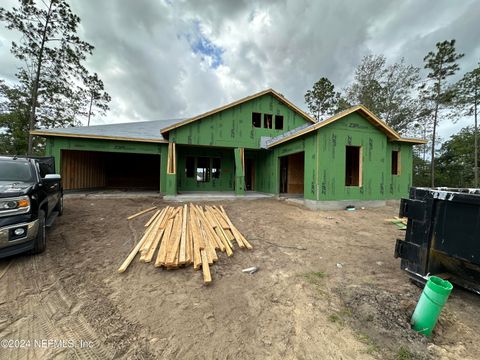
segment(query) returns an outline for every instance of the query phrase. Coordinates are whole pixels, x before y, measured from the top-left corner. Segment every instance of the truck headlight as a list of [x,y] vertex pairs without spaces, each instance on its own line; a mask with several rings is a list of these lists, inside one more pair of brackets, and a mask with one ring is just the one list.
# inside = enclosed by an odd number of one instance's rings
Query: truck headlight
[[7,198],[0,199],[0,216],[12,215],[26,213],[30,210],[30,200],[28,196],[21,196],[23,197]]

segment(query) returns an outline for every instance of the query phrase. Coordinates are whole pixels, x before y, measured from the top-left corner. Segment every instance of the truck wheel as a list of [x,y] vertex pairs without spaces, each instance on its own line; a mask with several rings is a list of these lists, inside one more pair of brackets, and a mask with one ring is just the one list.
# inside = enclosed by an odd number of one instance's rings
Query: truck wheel
[[60,216],[64,213],[63,212],[64,205],[63,194],[58,201],[54,209],[54,211],[56,211],[58,212],[58,216]]
[[32,253],[35,254],[41,253],[45,250],[46,246],[46,234],[45,217],[45,213],[43,210],[39,210],[38,215],[38,220],[39,226],[37,235],[34,241],[34,248],[32,249]]

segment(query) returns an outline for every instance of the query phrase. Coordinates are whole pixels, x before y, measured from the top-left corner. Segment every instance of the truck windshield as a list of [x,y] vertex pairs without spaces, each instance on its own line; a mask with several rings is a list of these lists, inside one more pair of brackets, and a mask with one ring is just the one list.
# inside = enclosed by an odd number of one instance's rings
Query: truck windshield
[[22,161],[0,161],[0,181],[13,181],[28,182],[33,181],[33,176],[30,165],[29,163]]

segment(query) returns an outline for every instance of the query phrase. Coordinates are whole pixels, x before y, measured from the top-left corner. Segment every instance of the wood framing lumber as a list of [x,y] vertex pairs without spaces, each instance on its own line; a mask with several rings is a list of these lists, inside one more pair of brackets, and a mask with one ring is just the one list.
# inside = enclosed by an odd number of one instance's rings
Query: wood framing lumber
[[[162,219],[162,217],[157,217],[152,225],[151,225],[149,234],[147,235],[147,239],[144,244],[144,245],[140,250],[141,254],[140,261],[144,261],[145,259],[145,253],[148,251],[152,244],[154,240],[156,235],[160,228],[160,224]],[[162,215],[163,217],[164,212],[164,210]]]
[[183,208],[183,218],[180,245],[178,263],[181,264],[185,264],[186,262],[186,257],[187,235],[187,224],[188,210],[188,206],[185,204]]
[[209,265],[209,264],[205,250],[201,250],[201,258],[202,268],[204,283],[206,284],[210,284],[212,281]]
[[165,229],[159,229],[159,230],[156,234],[151,246],[147,252],[145,254],[144,258],[144,262],[148,263],[152,261],[154,254],[160,242]]
[[168,243],[167,251],[165,259],[165,265],[169,266],[173,266],[175,263],[175,259],[180,243],[181,234],[182,226],[182,218],[183,218],[182,214],[183,210],[181,209],[175,217],[173,227]]
[[160,245],[160,247],[155,263],[155,267],[160,267],[164,263],[164,259],[166,255],[167,247],[171,232],[173,225],[173,219],[170,218],[167,223],[167,225],[164,232],[162,241]]
[[[237,244],[240,240],[239,247],[247,247],[248,249],[252,249],[253,247],[233,224],[227,214],[223,206],[219,206],[222,212],[225,219],[229,225],[233,235],[234,235],[236,240],[237,240]],[[242,244],[241,246],[240,244],[241,242]]]
[[222,230],[221,227],[216,227],[215,230],[221,239],[222,239],[227,256],[232,256],[233,254],[232,248],[231,248],[225,234],[225,239],[223,236],[224,234],[221,233]]
[[183,209],[175,216],[172,232],[170,236],[169,243],[169,247],[167,248],[167,252],[165,260],[165,265],[169,266],[173,266],[175,263],[175,258],[179,248],[181,237],[183,213]]
[[162,211],[158,210],[157,210],[154,214],[145,225],[145,227],[149,227],[160,213]]
[[127,220],[131,220],[137,217],[154,210],[158,208],[155,206],[141,211],[128,217],[127,216]]
[[216,234],[213,230],[213,228],[208,220],[205,215],[202,208],[201,207],[197,207],[197,213],[199,214],[202,221],[204,225],[205,230],[210,241],[212,245],[215,249],[220,249],[222,244],[221,243],[220,239],[218,239]]
[[[232,241],[234,238],[232,234],[230,237],[230,233],[231,234],[229,230],[223,228],[223,226],[220,226],[222,233],[230,248],[233,249],[233,245]],[[220,218],[224,219],[223,218],[217,211],[218,210],[213,209],[212,212],[212,214],[219,224],[220,224]]]
[[233,235],[237,243],[240,248],[244,248],[245,246],[245,245],[242,240],[238,233],[238,232],[231,222],[229,218],[225,216],[223,208],[220,209],[223,210],[219,212],[221,216],[223,216],[225,220],[228,224]]
[[[220,250],[222,251],[226,251],[228,247],[230,249],[230,253],[233,254],[230,247],[228,243],[227,236],[222,232],[225,232],[209,209],[206,209],[205,215],[217,236],[217,237],[220,241]],[[227,251],[227,255],[230,256],[232,255],[228,255],[229,251]]]
[[119,273],[123,273],[128,267],[132,261],[135,257],[138,252],[143,245],[146,238],[145,235],[136,245],[122,264],[119,268],[118,271]]

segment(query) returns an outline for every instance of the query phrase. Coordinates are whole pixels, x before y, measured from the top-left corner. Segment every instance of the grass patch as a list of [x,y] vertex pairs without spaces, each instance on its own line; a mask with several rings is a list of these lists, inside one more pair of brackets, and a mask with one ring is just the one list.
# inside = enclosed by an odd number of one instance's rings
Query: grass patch
[[333,323],[342,323],[343,325],[343,320],[338,314],[334,313],[328,316],[328,320]]
[[401,346],[398,350],[395,357],[396,360],[411,360],[415,359],[415,355],[407,348],[403,346]]
[[366,353],[372,355],[379,352],[380,348],[375,342],[369,335],[363,333],[357,332],[356,335],[358,340],[367,345]]
[[315,285],[318,285],[320,281],[321,280],[327,276],[325,272],[320,272],[322,271],[312,272],[314,271],[303,274],[304,279],[308,282]]

